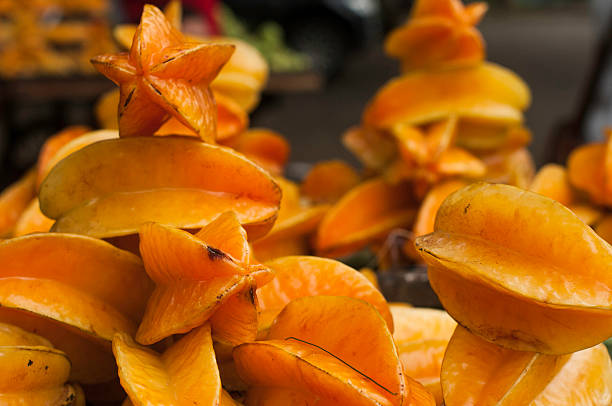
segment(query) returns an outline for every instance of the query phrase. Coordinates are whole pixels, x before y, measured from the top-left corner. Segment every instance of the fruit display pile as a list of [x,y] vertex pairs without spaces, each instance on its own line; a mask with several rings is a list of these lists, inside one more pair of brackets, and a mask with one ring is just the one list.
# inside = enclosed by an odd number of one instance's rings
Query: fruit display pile
[[[481,2],[465,6],[458,0],[418,0],[408,22],[387,37],[386,53],[401,60],[402,74],[382,87],[366,107],[360,125],[348,130],[342,139],[365,165],[362,174],[341,161],[320,162],[298,184],[282,177],[291,149],[282,135],[266,128],[248,128],[248,113],[256,106],[268,69],[256,50],[241,41],[223,38],[190,38],[180,33],[181,5],[174,1],[163,11],[146,4],[138,27],[120,26],[113,33],[127,52],[95,56],[93,66],[118,85],[118,90],[104,95],[95,109],[103,130],[72,126],[50,138],[41,150],[36,167],[0,194],[0,405],[175,405],[297,405],[445,406],[481,405],[610,405],[612,401],[612,362],[603,342],[612,335],[612,246],[612,134],[605,143],[582,146],[573,152],[566,167],[549,164],[536,173],[526,147],[531,137],[522,120],[530,98],[527,86],[510,71],[484,61],[484,43],[475,25],[487,9]],[[359,271],[337,260],[367,247],[384,248],[388,233],[397,228],[406,230],[405,254],[415,263],[427,264],[430,282],[445,310],[422,308],[386,301],[371,270]]]
[[421,259],[413,250],[414,238],[432,232],[437,209],[449,194],[475,181],[500,182],[524,188],[529,186],[534,170],[533,161],[526,147],[532,136],[523,124],[523,113],[530,101],[530,93],[526,84],[508,69],[485,61],[484,41],[475,27],[486,11],[486,4],[476,2],[466,6],[457,1],[430,1],[416,1],[409,21],[389,34],[384,44],[386,54],[401,61],[401,75],[382,86],[365,108],[360,124],[346,131],[343,137],[344,144],[365,166],[371,179],[354,188],[334,206],[319,228],[316,241],[318,255],[349,255],[368,245],[381,246],[390,230],[400,228],[410,230],[405,248],[406,254],[417,262]]
[[27,1],[11,0],[1,0],[0,5],[0,77],[7,78],[66,75],[75,74],[91,74],[95,72],[89,59],[98,54],[115,50],[108,21],[111,3],[107,0],[31,0]]

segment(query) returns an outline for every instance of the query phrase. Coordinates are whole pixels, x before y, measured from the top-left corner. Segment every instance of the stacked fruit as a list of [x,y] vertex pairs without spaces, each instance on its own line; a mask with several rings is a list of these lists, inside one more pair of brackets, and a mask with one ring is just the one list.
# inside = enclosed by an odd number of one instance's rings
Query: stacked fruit
[[[253,108],[259,97],[259,93],[267,75],[267,67],[258,53],[245,43],[228,38],[201,39],[188,37],[188,41],[208,50],[206,43],[230,44],[235,46],[235,51],[210,84],[218,109],[215,141],[244,155],[275,176],[284,193],[277,221],[269,234],[255,243],[254,249],[260,259],[264,260],[285,254],[306,254],[311,252],[309,238],[316,228],[329,203],[329,193],[338,194],[338,186],[325,189],[323,176],[317,175],[311,179],[310,192],[324,195],[305,198],[295,183],[281,177],[289,154],[289,145],[282,135],[267,129],[245,129],[248,121],[246,112]],[[65,130],[49,139],[41,151],[35,175],[27,176],[7,190],[0,199],[0,206],[6,205],[0,227],[3,236],[16,236],[38,231],[49,231],[54,221],[40,212],[38,194],[41,183],[52,167],[73,152],[95,142],[119,137],[119,132],[111,130],[89,132],[80,126]],[[133,108],[132,99],[136,92],[125,91],[129,94],[120,106],[120,117],[129,116],[124,120],[122,135],[141,134],[154,131],[155,135],[177,134],[203,137],[210,141],[211,134],[198,134],[194,127],[197,123],[189,127],[181,123],[196,117],[211,120],[210,111],[201,111],[176,117],[171,114],[160,113],[160,109],[154,106],[149,109]],[[78,232],[105,238],[121,247],[138,252],[133,232],[128,233],[117,230],[83,229],[67,220],[53,229]],[[98,116],[106,128],[118,128],[117,109],[120,96],[118,89],[104,96],[97,107]],[[180,26],[180,2],[174,1],[167,6],[165,14],[174,27]],[[115,31],[118,41],[128,47],[127,38],[136,33],[136,26],[119,26]],[[130,128],[131,123],[151,123],[165,121],[159,129]],[[357,182],[355,172],[345,165],[339,163],[340,169],[348,169],[352,182]],[[99,210],[90,207],[89,212],[80,214],[86,217],[78,221],[93,221],[91,210]],[[103,70],[109,69],[110,61],[97,60],[98,67]],[[172,113],[172,104],[160,103]],[[138,86],[135,82],[126,86],[133,90]],[[339,165],[332,163],[330,169],[335,171]],[[214,66],[209,66],[204,69],[214,70]],[[111,210],[106,203],[106,210]]]
[[[312,203],[302,202],[298,186],[281,178],[277,180],[236,150],[240,151],[279,176],[289,151],[282,137],[267,130],[251,130],[232,138],[233,149],[213,144],[216,137],[214,101],[208,87],[233,50],[230,45],[187,43],[157,8],[146,6],[129,54],[107,55],[94,59],[95,66],[120,84],[119,130],[87,131],[76,127],[49,139],[40,156],[38,167],[1,199],[8,208],[6,236],[14,235],[16,223],[23,234],[52,224],[52,231],[8,239],[0,244],[0,320],[43,335],[57,348],[66,353],[72,364],[71,380],[81,384],[90,403],[118,402],[123,396],[116,376],[133,404],[236,404],[224,387],[251,404],[324,403],[401,405],[433,405],[432,395],[406,374],[393,338],[393,320],[385,298],[364,275],[336,261],[311,257],[282,257],[261,265],[258,259],[286,251],[283,245],[298,246],[306,230],[312,230],[330,202],[358,180],[352,171],[346,171],[348,182],[317,183],[338,163],[321,164],[301,189]],[[170,116],[190,129],[190,136],[151,137]],[[321,327],[329,323],[339,326],[333,332]],[[63,386],[65,375],[53,374]],[[118,249],[109,242],[139,255]],[[38,197],[28,204],[36,190]]]
[[387,55],[401,60],[402,75],[384,85],[365,108],[360,126],[348,130],[343,137],[344,144],[362,161],[368,173],[378,177],[358,186],[346,195],[325,217],[318,231],[316,246],[318,255],[339,256],[352,253],[371,243],[380,243],[393,228],[411,228],[416,236],[432,231],[435,213],[444,198],[454,191],[477,179],[500,182],[526,187],[532,178],[533,166],[529,152],[524,148],[530,139],[530,132],[523,127],[523,111],[529,104],[529,90],[522,80],[505,68],[484,61],[484,43],[475,26],[486,11],[486,3],[475,3],[465,6],[458,0],[418,0],[407,23],[390,33],[385,42]]
[[109,4],[108,0],[88,0],[84,1],[64,0],[35,0],[24,2],[13,0],[3,0],[0,4],[0,76],[11,78],[16,77],[42,75],[64,75],[72,73],[92,73],[93,69],[89,61],[91,57],[103,52],[109,52],[115,49],[108,24]]
[[19,404],[36,405],[86,406],[82,390],[79,386],[65,383],[70,374],[71,366],[70,361],[65,353],[53,348],[52,344],[46,339],[11,325],[0,323],[0,376],[2,377],[0,385],[0,397],[4,404],[15,405]]
[[[250,45],[243,41],[234,38],[220,37],[200,37],[186,36],[186,40],[193,43],[208,44],[220,43],[234,45],[234,52],[212,81],[210,85],[217,105],[217,141],[227,140],[242,133],[248,127],[248,113],[254,109],[259,101],[261,91],[266,82],[268,74],[268,67],[262,56]],[[97,107],[97,116],[103,128],[118,128],[117,111],[120,96],[118,90],[103,95]],[[157,134],[175,134],[193,135],[193,129],[175,118],[171,118],[160,128],[156,129]],[[123,49],[130,49],[136,30],[136,26],[130,25],[120,25],[115,28],[114,33],[115,39]],[[175,29],[181,31],[182,9],[180,1],[174,0],[166,5],[165,16]]]
[[450,315],[460,324],[450,341],[443,362],[441,376],[444,399],[447,406],[471,404],[476,405],[503,404],[516,405],[581,404],[608,405],[612,398],[612,365],[605,347],[600,343],[612,334],[609,321],[612,314],[611,283],[608,270],[612,255],[612,248],[570,210],[549,198],[511,186],[477,183],[455,192],[444,201],[437,215],[434,232],[416,239],[416,247],[429,267],[429,275],[432,286]]
[[[607,274],[612,248],[572,212],[549,198],[510,186],[478,183],[462,188],[463,182],[425,199],[427,219],[416,245],[428,266],[432,285],[455,322],[444,311],[389,304],[367,275],[332,259],[279,254],[305,251],[305,238],[333,203],[325,224],[342,243],[330,245],[340,253],[359,246],[415,214],[416,179],[390,184],[384,177],[370,180],[349,191],[361,180],[353,170],[339,162],[319,163],[299,186],[280,177],[289,149],[282,137],[268,130],[250,130],[230,138],[231,148],[217,145],[215,101],[209,86],[232,54],[232,45],[189,43],[156,7],[146,6],[129,53],[96,57],[94,64],[120,86],[118,131],[71,128],[47,141],[36,169],[0,197],[5,235],[28,234],[0,242],[0,324],[0,376],[0,398],[16,404],[53,404],[84,405],[83,392],[91,404],[176,405],[294,405],[522,405],[610,404],[612,397],[612,364],[601,342],[611,335],[612,283]],[[607,202],[606,150],[598,147],[593,160],[570,159],[592,165],[578,165],[575,174],[590,174],[597,186],[582,187]],[[188,129],[188,134],[159,136],[159,128],[171,119]],[[473,29],[454,35],[474,40]],[[365,212],[369,214],[366,222],[354,214]],[[53,232],[26,234],[50,227]],[[534,184],[547,185],[543,174]],[[354,215],[336,217],[343,210]],[[343,234],[348,227],[360,232]],[[363,198],[373,203],[360,207]]]
[[605,138],[603,142],[597,142],[581,146],[574,150],[570,155],[566,167],[555,164],[548,164],[541,168],[534,178],[529,188],[530,190],[556,200],[572,210],[582,221],[594,228],[596,232],[608,242],[612,242],[612,216],[609,212],[612,204],[612,130],[608,129],[605,133]]
[[0,245],[0,262],[2,266],[2,277],[0,281],[0,321],[12,324],[45,337],[58,349],[67,354],[72,365],[70,378],[84,385],[86,392],[90,385],[106,384],[115,380],[116,370],[109,344],[117,331],[135,332],[152,286],[138,257],[97,239],[72,234],[48,233],[30,235],[7,240]]

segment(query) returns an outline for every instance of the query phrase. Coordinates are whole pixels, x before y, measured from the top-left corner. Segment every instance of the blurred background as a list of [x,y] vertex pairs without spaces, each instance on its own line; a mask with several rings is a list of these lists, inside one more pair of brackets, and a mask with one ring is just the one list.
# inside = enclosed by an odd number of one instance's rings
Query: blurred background
[[[380,86],[398,73],[398,64],[383,54],[382,39],[388,31],[405,20],[410,10],[412,0],[226,0],[222,3],[214,0],[184,0],[184,31],[192,34],[236,36],[251,43],[260,50],[270,65],[271,75],[260,105],[251,115],[251,127],[268,127],[286,135],[292,146],[291,160],[298,165],[337,157],[351,161],[355,159],[341,146],[340,135],[350,126],[358,123],[364,106]],[[115,24],[137,21],[145,1],[95,0],[0,0],[0,187],[5,186],[34,164],[41,145],[47,137],[70,124],[96,125],[92,108],[97,98],[115,85],[91,69],[88,59],[97,54],[117,50],[110,31]],[[564,153],[574,144],[599,137],[603,126],[612,124],[612,70],[611,33],[612,0],[490,0],[488,12],[480,26],[487,45],[487,59],[505,66],[519,74],[531,87],[533,102],[526,115],[527,126],[535,133],[531,149],[538,163],[564,159]],[[163,7],[166,1],[147,1]]]

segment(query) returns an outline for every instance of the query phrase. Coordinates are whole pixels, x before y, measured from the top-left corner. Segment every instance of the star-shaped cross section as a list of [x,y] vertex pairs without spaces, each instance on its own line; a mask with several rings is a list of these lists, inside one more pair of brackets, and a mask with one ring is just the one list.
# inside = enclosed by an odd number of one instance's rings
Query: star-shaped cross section
[[169,117],[174,117],[198,134],[205,141],[210,142],[214,141],[216,132],[216,107],[209,85],[232,55],[234,49],[234,45],[192,43],[186,42],[182,34],[172,25],[158,8],[146,4],[129,53],[99,55],[91,61],[96,69],[116,83],[120,88],[120,99],[118,110],[120,136],[151,136]]
[[186,333],[210,320],[214,339],[232,345],[256,339],[257,325],[256,289],[271,280],[273,274],[267,267],[252,261],[246,234],[234,212],[225,212],[194,235],[182,230],[155,223],[149,223],[142,226],[139,233],[141,254],[146,271],[156,286],[148,302],[144,316],[135,338],[142,344],[149,345],[172,335]]

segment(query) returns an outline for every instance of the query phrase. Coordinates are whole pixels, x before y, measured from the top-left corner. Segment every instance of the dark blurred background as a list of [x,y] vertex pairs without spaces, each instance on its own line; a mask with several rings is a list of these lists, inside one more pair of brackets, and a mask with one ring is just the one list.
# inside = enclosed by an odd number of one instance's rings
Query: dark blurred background
[[[243,37],[255,44],[269,61],[273,70],[268,87],[259,106],[251,115],[251,126],[269,127],[285,135],[292,144],[292,161],[300,163],[335,158],[353,159],[341,144],[340,137],[345,129],[359,122],[364,105],[386,81],[398,74],[397,63],[382,54],[383,35],[408,16],[411,0],[227,0],[221,10],[213,0],[185,0],[185,30],[207,34],[223,33]],[[534,133],[533,152],[538,164],[562,157],[564,146],[597,137],[602,125],[611,125],[612,65],[610,61],[610,20],[612,0],[498,0],[489,2],[490,9],[480,26],[487,45],[488,59],[512,69],[528,83],[532,91],[533,102],[526,114],[527,125]],[[19,75],[5,68],[0,84],[0,185],[4,186],[33,164],[44,139],[68,124],[86,124],[94,126],[93,103],[102,92],[113,87],[112,83],[90,72],[83,62],[78,66],[67,65],[56,72],[37,72],[35,68]],[[100,33],[117,22],[137,21],[143,2],[88,0],[81,3],[100,6],[101,14],[90,16],[85,11],[75,12],[74,21],[93,20]],[[11,17],[3,14],[0,0],[0,49],[15,45],[14,41],[1,42]],[[70,18],[62,16],[62,9],[44,18],[70,22]],[[216,18],[207,15],[214,9]],[[152,1],[161,6],[165,1]],[[50,64],[56,67],[65,61]]]

